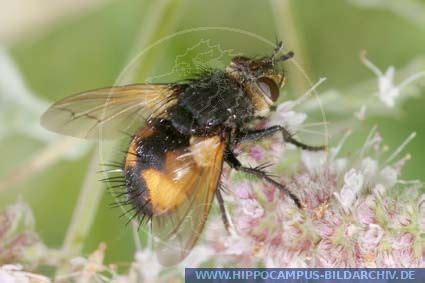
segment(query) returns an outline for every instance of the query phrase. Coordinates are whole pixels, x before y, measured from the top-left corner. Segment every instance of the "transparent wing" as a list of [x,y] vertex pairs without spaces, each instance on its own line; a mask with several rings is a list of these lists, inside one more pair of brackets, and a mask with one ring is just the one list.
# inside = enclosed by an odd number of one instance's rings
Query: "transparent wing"
[[96,138],[113,138],[121,136],[126,132],[131,132],[132,129],[141,127],[149,116],[161,113],[175,101],[177,87],[172,85],[150,84],[137,84],[124,86],[105,88],[84,92],[73,96],[67,97],[53,104],[43,115],[41,119],[41,125],[52,131],[62,134],[76,137],[89,139]]
[[[180,166],[179,172],[173,172],[186,180],[185,184],[179,184],[186,195],[184,199],[175,209],[162,215],[154,216],[152,220],[152,231],[154,247],[157,253],[159,261],[164,265],[173,265],[184,259],[189,253],[197,241],[202,231],[208,216],[212,201],[215,195],[221,173],[223,158],[224,144],[219,137],[214,137],[210,138],[200,139],[195,144],[191,143],[191,152],[176,157],[180,161],[184,160],[185,166]],[[183,174],[188,174],[185,176],[181,176]]]

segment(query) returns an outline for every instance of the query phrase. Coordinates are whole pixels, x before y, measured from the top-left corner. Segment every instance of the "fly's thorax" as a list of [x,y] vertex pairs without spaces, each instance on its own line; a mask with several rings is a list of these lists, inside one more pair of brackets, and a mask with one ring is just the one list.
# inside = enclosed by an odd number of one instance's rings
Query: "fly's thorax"
[[254,113],[251,100],[246,96],[245,92],[235,80],[222,71],[216,71],[218,72],[205,74],[198,79],[190,81],[187,85],[186,89],[181,93],[175,106],[169,109],[169,118],[176,129],[180,132],[189,135],[211,136],[221,129],[229,124],[235,124],[245,120],[252,116]]

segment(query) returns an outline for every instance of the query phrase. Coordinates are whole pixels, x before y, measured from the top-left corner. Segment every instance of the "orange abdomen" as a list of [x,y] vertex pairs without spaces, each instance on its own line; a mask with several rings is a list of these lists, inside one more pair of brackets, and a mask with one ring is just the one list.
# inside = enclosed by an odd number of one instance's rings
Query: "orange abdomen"
[[128,200],[137,210],[138,214],[150,217],[172,212],[193,193],[193,188],[197,187],[195,182],[199,182],[199,176],[202,168],[211,165],[208,156],[213,147],[221,144],[218,137],[200,138],[181,135],[167,120],[152,124],[140,130],[131,141],[125,162],[125,175],[128,194]]

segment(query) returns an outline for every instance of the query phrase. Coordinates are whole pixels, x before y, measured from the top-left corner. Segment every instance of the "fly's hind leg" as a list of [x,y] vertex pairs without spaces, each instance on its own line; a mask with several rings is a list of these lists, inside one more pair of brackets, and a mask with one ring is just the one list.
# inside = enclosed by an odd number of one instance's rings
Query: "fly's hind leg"
[[256,130],[247,129],[243,129],[236,133],[236,137],[234,139],[234,143],[238,143],[246,141],[253,141],[267,137],[272,135],[280,131],[282,135],[285,142],[290,143],[302,149],[312,151],[318,151],[325,150],[327,146],[313,146],[305,144],[295,139],[289,130],[279,125],[275,125],[277,126],[272,126],[268,128]]
[[222,188],[220,185],[216,191],[216,195],[219,206],[222,219],[224,225],[227,232],[230,232],[230,221],[229,216],[225,207],[223,197],[221,193]]
[[266,172],[262,166],[258,167],[249,167],[243,166],[240,162],[236,157],[232,151],[227,150],[225,154],[225,160],[228,165],[235,170],[243,172],[254,176],[265,181],[274,186],[287,195],[294,201],[298,208],[302,208],[302,204],[298,197],[294,194],[284,185],[280,183],[275,180]]

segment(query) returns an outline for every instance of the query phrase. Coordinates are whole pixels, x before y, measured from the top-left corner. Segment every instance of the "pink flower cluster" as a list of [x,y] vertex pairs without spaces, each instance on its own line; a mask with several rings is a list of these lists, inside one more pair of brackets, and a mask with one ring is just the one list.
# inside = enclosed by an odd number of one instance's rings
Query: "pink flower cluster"
[[34,220],[32,212],[28,205],[20,201],[8,207],[2,212],[0,212],[0,266],[3,264],[19,262],[25,264],[28,269],[37,266],[40,255],[44,252],[45,246],[40,240],[37,234],[33,231],[34,227]]
[[[420,190],[420,182],[407,182],[398,179],[401,168],[407,158],[403,158],[397,162],[382,162],[370,156],[382,156],[383,149],[379,134],[373,131],[359,153],[347,158],[338,158],[340,146],[325,152],[301,152],[301,161],[294,173],[285,176],[280,172],[278,179],[300,198],[305,209],[298,209],[291,200],[276,189],[260,181],[244,178],[238,173],[228,172],[225,181],[227,202],[233,224],[229,235],[224,229],[218,216],[210,222],[206,232],[207,242],[213,246],[217,254],[214,258],[215,266],[250,267],[256,266],[275,267],[425,267],[424,233],[425,229],[425,196]],[[244,160],[262,162],[275,159],[284,154],[277,154],[279,141],[275,139],[273,144],[259,144],[248,146],[243,150],[251,154]]]

